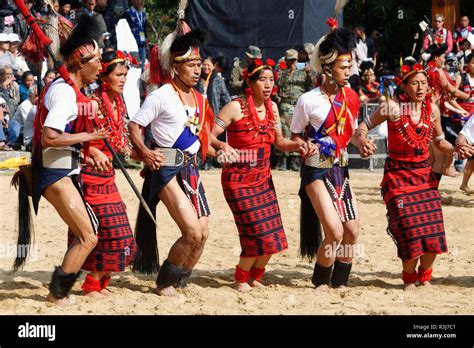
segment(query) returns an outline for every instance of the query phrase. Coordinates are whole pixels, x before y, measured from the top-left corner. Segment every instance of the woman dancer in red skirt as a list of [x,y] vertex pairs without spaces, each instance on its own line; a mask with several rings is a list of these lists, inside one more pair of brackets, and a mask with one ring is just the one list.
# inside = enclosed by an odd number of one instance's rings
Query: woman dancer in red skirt
[[[398,97],[398,103],[394,101],[385,102],[358,127],[357,134],[360,142],[363,146],[367,141],[367,131],[387,120],[388,124],[388,154],[381,189],[383,198],[387,207],[388,232],[397,245],[398,255],[402,260],[403,269],[402,276],[406,290],[415,289],[417,281],[421,285],[430,285],[434,262],[437,254],[447,253],[448,249],[446,241],[440,197],[438,190],[438,181],[428,160],[429,154],[429,146],[432,140],[437,149],[452,156],[455,148],[445,139],[441,126],[440,111],[437,105],[431,102],[427,96],[428,84],[428,76],[420,64],[402,66],[401,86],[404,91]],[[415,268],[419,262],[418,273]],[[462,150],[469,152],[469,148]]]
[[[235,276],[235,289],[246,293],[254,287],[263,287],[261,280],[271,256],[289,248],[282,224],[279,207],[271,175],[270,164],[271,144],[286,152],[298,151],[304,156],[316,148],[302,141],[298,142],[285,139],[282,134],[277,106],[270,99],[273,92],[276,78],[273,69],[275,63],[271,59],[264,62],[258,59],[244,72],[246,98],[233,101],[223,108],[216,119],[212,132],[212,145],[218,150],[218,160],[225,163],[222,172],[221,180],[225,198],[233,213],[239,233],[241,248],[240,262],[236,267]],[[216,138],[227,129],[228,143],[221,142]]]
[[[85,201],[91,206],[99,222],[98,235],[98,244],[88,257],[81,269],[90,271],[82,286],[83,294],[93,297],[103,297],[109,293],[107,286],[110,280],[112,272],[122,272],[133,260],[135,249],[135,242],[126,212],[126,208],[115,183],[115,172],[112,166],[112,155],[102,141],[93,141],[91,145],[91,153],[97,152],[95,159],[94,166],[84,166],[81,173]],[[130,155],[125,120],[127,113],[121,94],[125,85],[129,62],[121,51],[111,51],[104,54],[102,58],[102,70],[100,74],[100,86],[94,93],[91,99],[97,108],[97,117],[103,128],[107,130],[109,141],[116,152],[125,155]],[[73,235],[69,234],[69,242],[73,241]]]

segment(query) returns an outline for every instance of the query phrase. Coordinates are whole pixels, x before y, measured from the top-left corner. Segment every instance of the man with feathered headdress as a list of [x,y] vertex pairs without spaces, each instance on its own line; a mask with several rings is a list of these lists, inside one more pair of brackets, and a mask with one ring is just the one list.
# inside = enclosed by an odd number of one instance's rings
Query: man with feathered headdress
[[[360,104],[358,95],[347,86],[353,61],[352,52],[355,45],[355,39],[352,33],[346,29],[337,29],[335,18],[327,21],[331,28],[330,32],[319,40],[312,55],[311,65],[319,74],[324,73],[326,77],[322,86],[302,95],[296,104],[291,125],[292,138],[309,139],[319,147],[319,154],[307,158],[302,166],[300,195],[302,200],[301,209],[301,254],[311,259],[317,256],[312,282],[317,287],[334,287],[347,286],[359,230],[357,213],[354,194],[349,184],[347,147],[350,141],[358,145],[354,131]],[[321,231],[320,222],[324,228],[324,240],[320,235]],[[368,143],[366,147],[372,147],[372,143]]]
[[[79,90],[96,80],[101,69],[99,48],[96,39],[96,23],[91,17],[84,17],[59,49],[65,64],[60,69],[60,74],[66,78],[58,78],[46,86],[41,95],[34,126],[33,151],[33,168],[34,184],[32,189],[34,207],[37,213],[39,200],[42,195],[52,204],[76,238],[66,253],[61,266],[56,267],[49,285],[48,301],[58,304],[71,304],[68,295],[78,276],[85,259],[94,248],[97,242],[96,231],[96,219],[83,197],[79,178],[81,150],[87,159],[105,166],[111,166],[107,157],[97,151],[89,151],[88,141],[105,138],[106,131],[94,131],[91,119],[93,112],[90,102]],[[19,244],[23,240],[30,241],[30,230],[20,229]],[[26,257],[16,257],[14,269],[20,268],[26,260]],[[25,220],[28,214],[24,214]]]
[[[199,49],[203,42],[203,35],[199,30],[191,31],[185,22],[180,20],[176,31],[164,40],[161,50],[161,62],[163,73],[171,76],[171,81],[149,94],[141,108],[130,122],[130,138],[134,147],[146,165],[143,195],[153,210],[161,199],[180,228],[182,235],[174,244],[159,271],[157,279],[157,291],[159,295],[172,296],[176,294],[175,287],[185,287],[193,269],[201,256],[208,233],[208,218],[210,211],[204,189],[198,171],[196,158],[199,149],[204,161],[208,150],[208,135],[214,116],[208,102],[195,88],[201,73],[201,57]],[[158,270],[156,234],[154,225],[141,207],[137,219],[136,236],[138,249],[138,258],[135,264],[135,269],[149,273]],[[144,145],[141,135],[141,129],[150,125],[156,150],[149,149]]]

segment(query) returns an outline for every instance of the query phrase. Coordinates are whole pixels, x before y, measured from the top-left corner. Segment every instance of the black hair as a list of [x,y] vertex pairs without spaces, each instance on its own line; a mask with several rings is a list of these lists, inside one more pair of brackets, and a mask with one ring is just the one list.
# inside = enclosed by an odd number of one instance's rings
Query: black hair
[[29,71],[25,71],[27,72],[24,72],[21,78],[22,82],[26,82],[25,81],[28,76],[34,76],[32,77],[36,76],[32,73],[34,72]]
[[45,74],[43,78],[52,73],[56,74],[56,71],[52,69],[48,69]]
[[368,61],[362,61],[360,67],[361,73],[360,75],[362,76],[366,70],[372,69],[373,71],[374,67],[374,63],[370,60],[366,60]]
[[214,61],[216,65],[220,67],[223,71],[227,71],[229,68],[229,60],[227,57],[223,56],[217,56]]

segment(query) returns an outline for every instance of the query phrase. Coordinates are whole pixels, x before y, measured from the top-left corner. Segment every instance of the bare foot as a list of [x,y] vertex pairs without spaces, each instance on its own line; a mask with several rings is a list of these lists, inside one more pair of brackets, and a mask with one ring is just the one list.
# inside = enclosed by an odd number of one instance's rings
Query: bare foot
[[423,286],[427,287],[429,288],[434,286],[428,281],[429,282],[420,282],[420,285]]
[[467,194],[470,194],[471,192],[470,188],[467,186],[460,186],[460,190]]
[[415,283],[411,283],[409,284],[405,284],[404,287],[404,291],[410,291],[416,289],[416,287]]
[[51,293],[49,293],[46,299],[47,301],[52,303],[56,305],[63,306],[67,306],[75,304],[75,303],[74,299],[70,297],[66,297],[62,299],[58,299],[54,297]]
[[240,292],[248,292],[252,290],[252,287],[247,283],[243,283],[237,282],[235,283],[234,284],[234,289]]
[[453,168],[455,167],[450,167],[448,168],[443,171],[443,175],[451,177],[456,177],[457,175],[457,173],[455,169]]
[[326,284],[323,284],[318,286],[317,285],[316,290],[320,291],[327,292],[330,290],[330,286]]
[[249,282],[249,284],[251,287],[260,288],[266,288],[263,284],[256,280],[253,280]]
[[106,297],[109,297],[110,296],[112,292],[106,288],[104,290],[103,288],[100,292],[100,294],[101,294]]
[[92,292],[82,292],[82,295],[86,297],[95,298],[105,298],[105,294],[104,296],[101,292],[94,291],[90,291]]
[[158,287],[154,290],[157,295],[161,296],[174,297],[178,297],[179,295],[175,288],[172,286],[170,286],[166,288],[162,288]]

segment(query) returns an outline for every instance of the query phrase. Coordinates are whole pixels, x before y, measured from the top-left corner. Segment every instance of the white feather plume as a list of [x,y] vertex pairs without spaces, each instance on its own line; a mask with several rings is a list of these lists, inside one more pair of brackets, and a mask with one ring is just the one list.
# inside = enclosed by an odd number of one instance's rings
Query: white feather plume
[[188,0],[180,0],[178,10],[178,19],[184,19],[185,17],[185,11],[187,7],[188,3]]
[[334,17],[335,17],[341,12],[344,7],[349,1],[350,0],[337,0],[335,6],[335,12]]
[[324,71],[322,71],[322,66],[320,56],[320,46],[322,42],[326,39],[326,35],[323,35],[316,44],[312,54],[310,58],[310,67],[315,71],[320,74]]
[[163,71],[172,74],[171,55],[170,49],[176,37],[176,32],[174,32],[166,36],[166,37],[163,41],[160,48],[161,66]]

